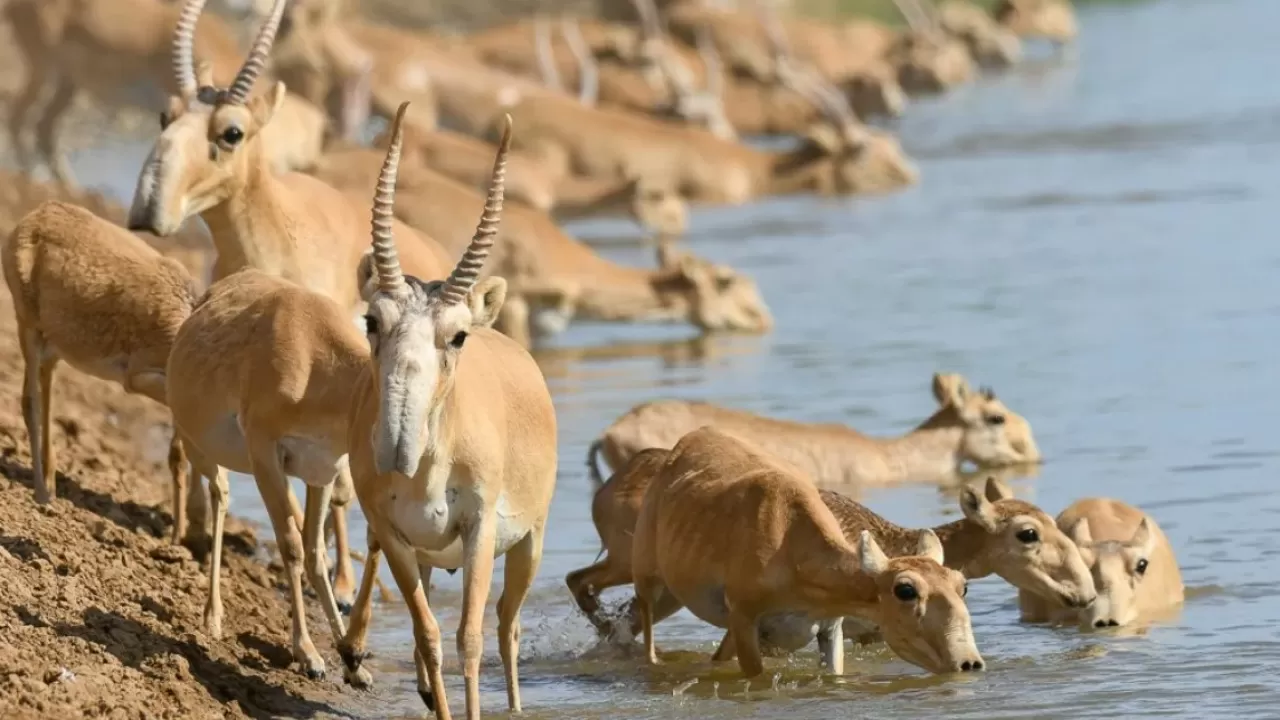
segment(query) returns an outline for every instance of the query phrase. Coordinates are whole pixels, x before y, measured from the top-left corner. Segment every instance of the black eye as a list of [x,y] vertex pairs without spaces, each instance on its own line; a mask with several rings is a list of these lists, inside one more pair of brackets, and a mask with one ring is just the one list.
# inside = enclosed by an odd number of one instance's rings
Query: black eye
[[366,327],[366,333],[369,335],[377,335],[379,328],[378,320],[372,315],[365,315],[364,319]]
[[991,415],[986,417],[987,424],[996,426],[1005,424],[1005,416],[1001,415]]
[[1038,542],[1039,538],[1038,532],[1034,529],[1029,528],[1020,531],[1016,534],[1016,538],[1023,543],[1030,544]]
[[455,348],[461,348],[463,345],[467,337],[467,333],[463,331],[459,331],[451,340],[451,345]]
[[243,139],[244,135],[243,131],[239,127],[232,126],[224,130],[221,136],[221,141],[226,144],[233,146],[237,144]]
[[908,583],[900,583],[895,586],[893,591],[895,596],[901,601],[908,602],[918,599],[918,593],[915,587]]
[[1148,567],[1148,561],[1145,559],[1140,559],[1137,563],[1135,569],[1138,575],[1144,575]]
[[160,126],[162,130],[166,129],[170,121],[167,112],[161,111],[159,115]]

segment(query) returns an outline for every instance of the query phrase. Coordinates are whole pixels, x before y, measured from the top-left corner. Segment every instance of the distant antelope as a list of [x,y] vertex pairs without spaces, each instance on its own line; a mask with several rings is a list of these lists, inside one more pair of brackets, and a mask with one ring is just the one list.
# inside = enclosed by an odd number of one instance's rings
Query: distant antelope
[[[27,67],[27,80],[9,108],[8,131],[22,169],[31,172],[37,161],[25,137],[39,100],[51,84],[54,89],[41,114],[34,119],[35,149],[60,184],[71,190],[77,185],[62,143],[61,123],[79,92],[87,92],[109,107],[124,105],[152,109],[173,89],[164,60],[170,53],[169,41],[182,11],[179,4],[158,0],[11,0],[2,8]],[[307,160],[298,158],[299,148],[319,147],[326,125],[315,122],[315,110],[298,96],[283,96],[282,120],[266,134],[275,139],[266,146],[273,167],[292,167]],[[240,55],[233,33],[219,18],[210,18],[198,36],[186,39],[188,54],[193,49],[211,65],[214,79],[227,84],[240,66]]]
[[[1087,604],[1095,594],[1094,583],[1083,560],[1069,538],[1056,528],[1051,518],[1036,506],[1015,499],[1005,484],[988,477],[984,495],[967,486],[959,496],[964,519],[931,528],[942,544],[945,565],[962,573],[969,580],[996,574],[1016,587],[1055,604],[1074,607]],[[602,634],[614,636],[635,635],[640,632],[640,619],[634,603],[624,606],[617,620],[602,615],[599,598],[604,590],[632,582],[633,537],[645,492],[672,451],[652,447],[634,455],[628,463],[595,492],[592,503],[592,519],[602,543],[603,558],[592,565],[569,573],[565,581],[579,608]],[[879,632],[858,619],[847,619],[842,623],[820,623],[799,614],[761,627],[764,643],[771,653],[799,650],[817,636],[826,666],[841,673],[841,639],[844,634],[873,640]],[[820,495],[850,541],[867,529],[890,556],[912,553],[922,532],[895,525],[843,494],[820,489]],[[679,609],[660,601],[654,622],[662,620]]]
[[1074,503],[1057,516],[1057,526],[1077,543],[1086,564],[1090,567],[1098,593],[1098,601],[1086,608],[1076,609],[1044,596],[1019,592],[1019,602],[1024,618],[1032,622],[1078,623],[1083,628],[1104,628],[1131,625],[1179,606],[1183,603],[1185,592],[1176,556],[1166,535],[1150,515],[1122,501],[1108,498],[1085,498]]
[[[175,336],[198,298],[195,282],[179,262],[163,256],[135,235],[81,207],[58,201],[46,201],[23,217],[14,228],[0,254],[6,283],[11,293],[25,367],[22,408],[30,440],[36,501],[48,504],[55,496],[56,461],[51,439],[53,377],[57,364],[62,360],[87,374],[120,384],[129,392],[142,394],[166,406],[165,366]],[[173,480],[174,520],[172,542],[182,542],[187,531],[187,461],[182,442],[175,431],[170,447],[169,462]]]
[[649,447],[670,448],[686,433],[708,424],[750,441],[754,446],[796,466],[821,485],[833,487],[860,487],[890,484],[911,479],[949,479],[965,460],[983,468],[1039,462],[1041,457],[1028,422],[1003,404],[989,388],[974,392],[961,376],[934,374],[931,384],[940,408],[908,434],[891,438],[870,437],[843,425],[806,423],[762,417],[751,413],[696,401],[662,400],[640,404],[616,420],[588,450],[588,465],[594,484],[602,481],[596,458],[602,453],[609,469],[620,470],[632,454]]
[[1079,33],[1073,6],[1069,0],[999,0],[992,9],[992,15],[999,23],[1023,38],[1042,38],[1061,45],[1073,42]]
[[[371,592],[380,551],[384,553],[413,619],[420,696],[439,718],[450,718],[441,671],[440,630],[427,604],[431,568],[464,569],[464,600],[457,645],[465,680],[467,718],[480,718],[479,675],[483,644],[482,625],[495,557],[506,555],[503,592],[497,603],[499,647],[506,675],[509,709],[521,711],[517,665],[521,607],[537,571],[557,473],[556,418],[549,391],[535,362],[518,344],[486,327],[502,306],[506,283],[499,278],[479,279],[499,223],[503,196],[504,158],[512,136],[508,123],[494,167],[493,178],[479,226],[453,272],[445,281],[428,281],[403,274],[392,232],[390,202],[379,206],[373,238],[376,286],[366,319],[372,356],[354,390],[349,426],[350,464],[357,493],[371,529],[369,554],[349,633],[338,648],[350,671],[360,669],[371,612]],[[379,183],[379,199],[391,199],[396,175],[388,171]]]
[[964,41],[977,64],[984,68],[1004,68],[1015,64],[1021,59],[1022,49],[1021,41],[1015,33],[996,22],[994,18],[970,0],[945,0],[936,10],[937,23],[948,33]]
[[763,672],[760,631],[795,617],[828,620],[851,615],[874,621],[882,630],[889,645],[901,658],[935,673],[983,670],[984,664],[975,644],[964,598],[967,588],[963,575],[942,566],[944,551],[935,534],[924,530],[913,555],[888,559],[871,533],[863,529],[856,542],[849,540],[811,482],[729,435],[708,426],[687,434],[677,443],[645,493],[635,530],[632,554],[635,594],[649,663],[658,663],[652,627],[662,609],[686,607],[699,619],[728,630],[713,660],[729,660],[736,656],[743,674],[750,679]]
[[[345,308],[356,309],[362,302],[356,276],[360,258],[368,253],[361,210],[340,191],[302,173],[276,174],[267,159],[270,139],[265,135],[286,93],[279,82],[264,96],[250,97],[253,86],[266,62],[286,0],[277,0],[229,90],[216,88],[208,63],[197,74],[190,48],[204,0],[186,0],[174,31],[174,69],[180,94],[171,98],[157,139],[140,174],[129,217],[129,227],[165,236],[175,233],[189,217],[199,214],[209,227],[216,253],[212,275],[214,282],[248,266],[260,269],[332,298]],[[448,261],[442,249],[431,240],[403,226],[406,265],[430,278],[445,274]],[[350,489],[341,481],[335,496],[334,520],[339,554],[336,583],[341,604],[347,605],[354,590],[354,574],[347,556],[345,509]]]

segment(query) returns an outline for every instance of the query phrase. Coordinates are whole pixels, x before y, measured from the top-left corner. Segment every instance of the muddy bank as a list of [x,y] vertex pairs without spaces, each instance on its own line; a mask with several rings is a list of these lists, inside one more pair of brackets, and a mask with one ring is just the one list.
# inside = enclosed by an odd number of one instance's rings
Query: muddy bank
[[[329,664],[328,680],[309,682],[292,669],[283,573],[264,561],[270,554],[251,529],[229,518],[223,581],[224,639],[214,642],[201,629],[207,577],[187,551],[168,545],[170,527],[168,471],[162,458],[171,430],[164,408],[61,365],[55,382],[54,435],[58,470],[58,500],[43,509],[34,505],[28,444],[20,410],[22,363],[16,340],[10,295],[0,291],[0,546],[0,718],[240,718],[344,716],[360,697],[341,685],[340,667],[319,612],[311,607],[313,638]],[[16,219],[51,192],[12,175],[0,178],[0,237],[7,237]],[[197,235],[167,241],[163,249],[198,267],[207,256]],[[77,199],[104,215],[119,217],[120,209],[95,198]]]

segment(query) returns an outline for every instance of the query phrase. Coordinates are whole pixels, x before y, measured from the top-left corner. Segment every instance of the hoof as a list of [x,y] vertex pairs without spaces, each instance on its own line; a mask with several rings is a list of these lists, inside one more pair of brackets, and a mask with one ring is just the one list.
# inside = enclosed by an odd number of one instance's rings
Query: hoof
[[420,690],[418,692],[426,707],[430,711],[434,712],[436,708],[434,696],[430,690]]
[[367,651],[355,652],[352,648],[344,646],[338,646],[338,652],[340,657],[343,661],[345,666],[352,671],[358,670],[365,659],[371,655]]
[[308,679],[315,681],[320,681],[325,679],[326,675],[326,668],[322,659],[317,663],[312,663],[304,662],[303,667],[303,672]]
[[373,682],[371,674],[367,669],[361,668],[357,668],[353,670],[349,669],[344,674],[344,682],[355,689],[364,691],[371,690],[373,686]]

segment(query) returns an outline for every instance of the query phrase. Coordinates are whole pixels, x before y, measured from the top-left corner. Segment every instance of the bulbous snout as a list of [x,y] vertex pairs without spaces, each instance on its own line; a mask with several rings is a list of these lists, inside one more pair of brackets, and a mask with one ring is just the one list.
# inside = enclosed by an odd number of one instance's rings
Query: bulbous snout
[[982,658],[975,650],[973,656],[958,661],[953,663],[952,672],[978,672],[985,669],[985,664]]
[[416,452],[415,443],[406,442],[401,438],[392,438],[384,437],[380,442],[375,438],[374,466],[376,472],[380,475],[385,475],[394,472],[412,478],[416,474],[420,460],[420,455]]

